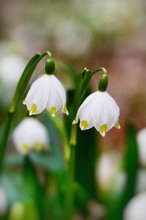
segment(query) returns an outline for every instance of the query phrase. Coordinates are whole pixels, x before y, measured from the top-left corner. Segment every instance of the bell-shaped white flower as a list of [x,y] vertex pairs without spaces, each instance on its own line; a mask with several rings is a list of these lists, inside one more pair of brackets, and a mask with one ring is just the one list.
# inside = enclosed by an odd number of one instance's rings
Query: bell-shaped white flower
[[146,166],[146,128],[143,128],[143,129],[139,131],[137,135],[137,139],[139,154],[139,160],[141,164],[141,165]]
[[46,145],[47,147],[49,143],[49,140],[48,133],[46,127],[37,120],[33,118],[26,118],[16,127],[13,133],[13,141],[16,148],[20,153],[25,154],[26,154],[33,150],[40,151],[43,149],[46,149]]
[[112,97],[106,92],[96,91],[87,97],[81,105],[78,110],[76,118],[73,122],[73,124],[77,123],[80,118],[80,126],[81,130],[85,130],[93,127],[93,126],[99,131],[102,136],[105,136],[106,132],[110,130],[113,127],[120,128],[120,125],[118,120],[119,118],[120,111],[118,106]]
[[45,108],[50,112],[52,116],[55,116],[56,112],[60,110],[68,115],[68,112],[66,106],[66,95],[65,90],[62,84],[61,83],[53,74],[51,75],[44,74],[43,76],[42,76],[33,83],[27,95],[25,101],[24,99],[24,104],[26,104],[28,110],[30,115],[35,115],[41,113]]
[[146,191],[146,169],[142,168],[141,167],[138,171],[137,175],[136,184],[136,193],[140,193]]
[[125,209],[124,214],[124,220],[145,220],[146,218],[146,192],[139,194],[135,196],[135,197],[131,199]]
[[123,188],[123,183],[124,181],[121,176],[123,175],[119,169],[121,160],[121,158],[118,152],[114,152],[114,151],[112,152],[108,152],[102,153],[98,161],[97,162],[95,172],[95,179],[98,186],[102,191],[107,191],[111,190],[112,187],[117,188],[117,186],[120,187],[117,189],[115,190],[119,191],[119,188],[122,188]]

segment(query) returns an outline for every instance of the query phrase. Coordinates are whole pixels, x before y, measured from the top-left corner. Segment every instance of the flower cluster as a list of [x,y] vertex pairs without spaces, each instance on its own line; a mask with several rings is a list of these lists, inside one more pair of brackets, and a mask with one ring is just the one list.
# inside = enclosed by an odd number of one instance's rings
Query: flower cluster
[[[108,82],[108,76],[107,72],[105,68],[100,68],[96,71],[102,71],[103,73],[99,83],[99,87],[97,91],[88,96],[83,102],[79,108],[75,119],[72,124],[76,124],[80,119],[80,126],[81,130],[86,130],[95,127],[98,132],[104,137],[106,133],[113,127],[120,128],[119,119],[120,111],[118,106],[114,100],[106,91],[107,86]],[[34,82],[31,87],[23,103],[26,105],[29,111],[29,115],[35,115],[41,113],[45,108],[54,117],[59,110],[67,115],[69,114],[66,105],[66,93],[64,88],[61,82],[57,78],[54,74],[55,68],[55,63],[53,60],[51,55],[49,53],[49,57],[46,63],[45,68],[46,73]]]

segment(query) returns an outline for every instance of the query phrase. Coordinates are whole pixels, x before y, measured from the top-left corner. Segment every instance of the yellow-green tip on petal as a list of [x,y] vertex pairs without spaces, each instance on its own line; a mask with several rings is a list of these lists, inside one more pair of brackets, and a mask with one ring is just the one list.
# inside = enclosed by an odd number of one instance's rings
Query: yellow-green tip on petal
[[37,105],[33,103],[31,107],[29,115],[31,115],[37,111]]
[[86,129],[88,126],[88,122],[85,120],[83,120],[80,125],[81,129],[82,130]]
[[24,153],[28,153],[29,151],[29,145],[27,144],[23,144],[21,147],[22,152]]
[[52,106],[49,111],[51,113],[52,117],[55,117],[55,115],[57,111],[55,106]]
[[72,122],[73,125],[78,123],[78,121],[76,117]]
[[66,113],[64,114],[69,115],[68,109],[67,108],[65,104],[63,108],[63,113]]
[[107,131],[107,126],[108,125],[104,124],[100,127],[100,134],[104,137]]
[[119,121],[117,121],[115,125],[116,128],[119,129],[121,128]]
[[36,142],[34,146],[35,150],[39,152],[40,151],[42,150],[42,146],[41,142],[37,141],[39,142]]
[[26,97],[23,101],[23,105],[26,105]]

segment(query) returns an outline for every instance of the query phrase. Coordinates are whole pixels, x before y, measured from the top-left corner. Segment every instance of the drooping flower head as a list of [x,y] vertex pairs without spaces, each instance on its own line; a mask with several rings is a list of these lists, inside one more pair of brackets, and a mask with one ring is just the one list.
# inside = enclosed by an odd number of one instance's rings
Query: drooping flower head
[[118,123],[120,111],[118,106],[112,97],[106,92],[104,92],[96,91],[87,97],[81,105],[78,110],[76,118],[74,122],[75,123],[77,123],[80,118],[80,126],[81,130],[84,130],[92,128],[93,126],[99,131],[102,136],[105,136],[106,132],[110,130],[113,127],[120,128],[120,126],[119,121]]
[[[68,111],[66,107],[66,93],[64,88],[60,81],[53,74],[55,67],[53,61],[48,60],[46,63],[47,64],[46,71],[47,73],[42,76],[33,83],[23,103],[26,104],[27,108],[29,111],[29,115],[35,115],[40,113],[45,109],[47,109],[51,114],[54,117],[57,111],[61,110],[64,113],[68,115]],[[48,65],[49,67],[49,71],[52,71],[48,73]],[[52,68],[52,64],[53,62],[53,66]]]
[[79,119],[80,121],[80,126],[81,130],[86,130],[91,128],[94,127],[99,131],[102,136],[105,136],[106,132],[110,130],[113,127],[120,128],[119,119],[120,110],[118,106],[114,100],[106,91],[106,90],[108,83],[108,76],[107,72],[105,68],[100,68],[96,70],[99,71],[103,71],[103,74],[99,82],[98,88],[99,90],[93,93],[86,98],[78,109],[76,117],[72,124],[74,124],[78,122]]
[[47,149],[47,147],[49,144],[49,140],[48,133],[46,127],[37,120],[33,118],[26,118],[16,127],[13,133],[13,141],[16,148],[20,153],[25,154],[29,153],[29,152],[34,150],[39,151],[43,149]]
[[26,103],[27,108],[29,111],[29,115],[35,115],[41,113],[45,108],[50,112],[52,116],[55,116],[56,112],[60,110],[64,113],[68,114],[68,112],[66,106],[66,95],[65,90],[61,83],[54,75],[49,75],[45,74],[42,76],[33,83],[28,93],[24,102],[25,105]]
[[98,188],[102,196],[105,197],[104,196],[112,193],[117,195],[122,193],[125,187],[125,186],[127,179],[126,171],[125,173],[122,169],[121,171],[121,155],[116,151],[108,151],[102,153],[97,161],[95,168],[95,180]]
[[139,154],[139,160],[141,164],[141,165],[146,167],[146,128],[144,128],[140,130],[137,135],[137,139]]
[[145,206],[146,202],[146,192],[142,192],[144,193],[141,193],[133,197],[128,203],[124,211],[124,218],[122,219],[127,220],[142,220],[146,219],[146,210]]

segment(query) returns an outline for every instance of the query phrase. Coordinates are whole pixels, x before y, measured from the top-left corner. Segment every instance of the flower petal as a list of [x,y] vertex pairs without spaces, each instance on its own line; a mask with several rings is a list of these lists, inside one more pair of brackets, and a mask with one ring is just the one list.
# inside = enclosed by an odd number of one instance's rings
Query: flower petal
[[49,95],[49,79],[47,75],[45,73],[45,75],[41,77],[33,83],[26,97],[25,102],[27,107],[30,112],[30,115],[38,114],[42,112],[45,108],[47,104]]
[[97,92],[93,93],[86,98],[79,108],[77,112],[76,118],[74,119],[73,124],[76,124],[78,121],[79,118],[81,122],[84,120],[86,120],[88,122],[88,126],[87,129],[92,128],[90,127],[94,127],[93,126],[91,115],[91,111],[93,110],[92,105],[92,100],[93,102],[95,95],[96,97],[96,93]]
[[106,124],[107,126],[107,131],[111,129],[115,124],[119,117],[119,108],[111,96],[106,92],[100,92],[96,98],[95,107],[96,105],[97,112],[94,112],[92,116],[94,124],[94,126],[100,133],[100,129],[103,124]]
[[[52,75],[49,82],[49,98],[47,104],[47,106],[46,107],[49,112],[53,114],[51,115],[54,116],[57,111],[61,109],[63,109],[61,110],[67,114],[68,114],[67,108],[65,108],[66,100],[66,96],[64,87],[62,85],[58,79],[53,75]],[[53,109],[53,113],[52,111]],[[54,111],[55,109],[55,113]]]

